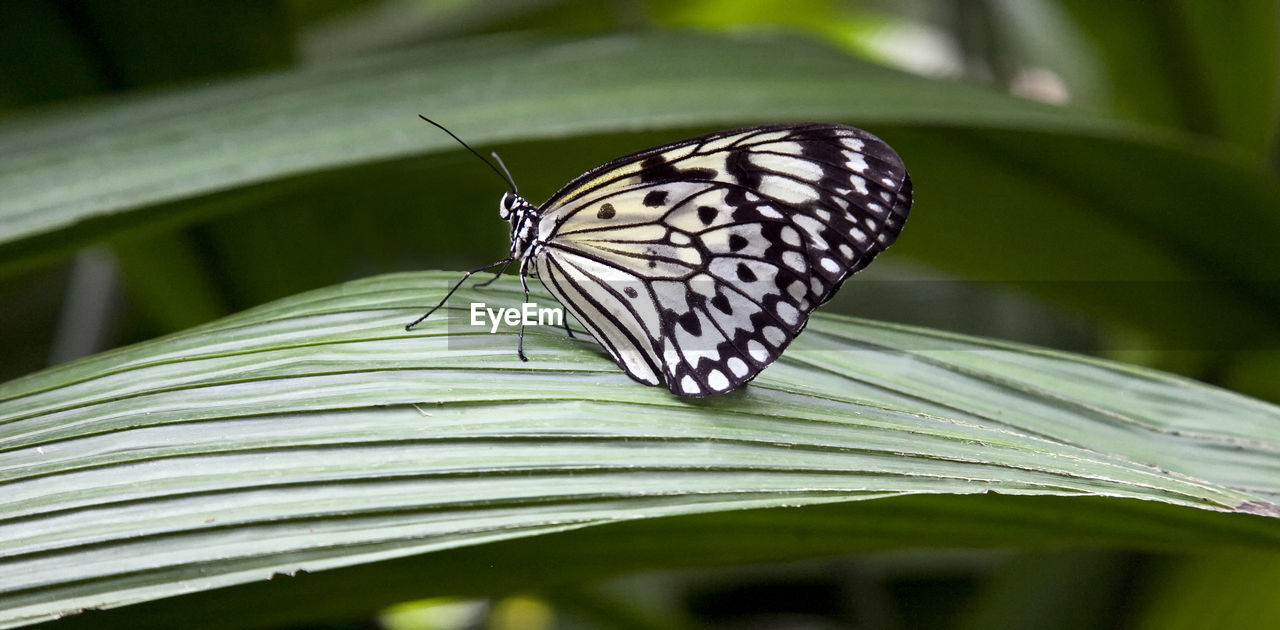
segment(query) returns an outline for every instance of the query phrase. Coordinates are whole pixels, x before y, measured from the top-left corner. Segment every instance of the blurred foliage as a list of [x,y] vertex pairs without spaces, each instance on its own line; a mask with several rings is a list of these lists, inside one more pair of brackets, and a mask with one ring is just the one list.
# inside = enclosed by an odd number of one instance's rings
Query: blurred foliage
[[[820,41],[846,53],[921,74],[940,84],[963,83],[1061,105],[1073,121],[1038,128],[927,112],[943,91],[909,87],[885,105],[873,128],[903,152],[917,182],[918,206],[901,243],[867,273],[890,290],[852,285],[829,308],[1136,360],[1275,401],[1280,400],[1280,266],[1271,250],[1280,237],[1276,138],[1280,91],[1280,9],[1275,1],[952,0],[897,2],[866,0],[425,0],[178,2],[58,0],[7,3],[0,24],[0,122],[15,138],[24,127],[63,129],[77,143],[94,141],[73,119],[113,109],[142,112],[151,96],[245,87],[273,72],[313,74],[361,58],[433,47],[468,55],[519,33],[556,41],[625,32],[702,32],[728,40],[779,32]],[[10,247],[0,285],[0,343],[7,351],[0,378],[17,377],[56,361],[168,333],[299,291],[390,270],[476,267],[503,252],[504,229],[494,217],[499,186],[469,155],[433,148],[272,177],[266,181],[126,207],[127,219],[108,225],[80,216],[29,248]],[[962,571],[903,556],[867,559],[877,570],[811,570],[801,581],[876,596],[858,604],[885,628],[935,622],[937,614],[959,627],[1050,625],[1034,612],[1053,601],[1071,626],[1170,627],[1201,615],[1245,628],[1269,610],[1243,605],[1244,598],[1280,588],[1273,558],[1195,558],[1035,552],[966,560]],[[512,121],[537,132],[499,131],[490,136],[536,199],[595,162],[705,127],[709,119],[674,117],[640,94],[637,109],[599,126]],[[602,590],[552,602],[602,628],[601,612],[632,594]],[[106,273],[124,294],[90,299],[70,287]],[[724,123],[748,123],[768,114],[745,97]],[[0,146],[0,172],[23,159],[27,146]],[[664,600],[671,610],[691,615],[690,593],[670,593]],[[72,255],[75,246],[108,245],[111,256]],[[11,232],[0,199],[0,245],[20,240]],[[512,81],[506,97],[518,102],[527,86]],[[404,134],[431,134],[406,116]],[[461,99],[468,95],[466,83],[440,92]],[[482,119],[464,137],[490,134]],[[620,66],[596,72],[641,72]],[[467,103],[440,103],[461,113]],[[418,209],[444,207],[448,217]]]

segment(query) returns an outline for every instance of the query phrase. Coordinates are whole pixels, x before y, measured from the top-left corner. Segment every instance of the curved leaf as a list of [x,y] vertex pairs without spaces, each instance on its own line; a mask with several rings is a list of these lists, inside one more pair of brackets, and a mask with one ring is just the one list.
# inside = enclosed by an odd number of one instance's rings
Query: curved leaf
[[422,112],[450,124],[475,144],[649,128],[712,125],[800,118],[960,122],[1092,130],[1106,125],[1084,115],[1017,100],[970,86],[934,82],[862,63],[834,50],[793,39],[742,40],[653,34],[552,43],[506,36],[445,43],[405,53],[225,83],[216,87],[151,97],[137,97],[0,123],[0,187],[7,192],[0,214],[0,261],[11,261],[52,243],[41,238],[86,221],[102,222],[98,230],[114,227],[127,211],[293,176],[394,158],[457,149],[451,138],[425,130],[416,117]]
[[[467,301],[509,306],[519,301],[518,283],[460,291],[443,317],[406,334],[402,326],[443,294],[454,274],[407,274],[379,277],[304,294],[182,333],[54,368],[0,387],[0,626],[25,623],[90,607],[110,607],[228,586],[312,593],[342,586],[320,575],[285,586],[260,582],[267,576],[362,565],[431,552],[494,554],[499,541],[613,524],[564,546],[525,545],[519,556],[535,565],[571,547],[570,556],[628,548],[625,561],[588,563],[574,576],[615,567],[678,565],[692,557],[763,558],[772,554],[833,552],[883,544],[970,544],[1086,542],[1148,547],[1227,544],[1273,546],[1279,542],[1280,410],[1268,404],[1150,370],[925,330],[819,315],[783,358],[752,384],[729,395],[691,402],[631,381],[587,339],[567,340],[562,330],[535,328],[527,336],[528,364],[514,357],[514,336],[467,329]],[[486,563],[437,564],[410,564],[450,575],[425,590],[494,586]],[[987,493],[1070,501],[1050,510],[1020,510],[976,498]],[[327,611],[403,594],[403,584],[389,591],[332,599],[315,609]],[[850,519],[847,502],[870,504],[881,520]],[[710,529],[735,533],[689,553]],[[409,565],[379,563],[380,580],[390,580]],[[510,585],[530,575],[519,571],[496,583]],[[967,496],[978,502],[961,507],[947,500]]]

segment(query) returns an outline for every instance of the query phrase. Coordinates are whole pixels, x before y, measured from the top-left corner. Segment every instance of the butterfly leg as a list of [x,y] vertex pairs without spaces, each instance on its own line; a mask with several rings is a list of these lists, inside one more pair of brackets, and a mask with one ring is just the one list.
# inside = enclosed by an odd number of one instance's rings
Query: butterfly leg
[[[519,274],[524,294],[524,302],[529,303],[530,292],[527,281],[528,266],[533,257],[526,257],[521,260]],[[523,361],[528,361],[523,349],[525,326],[522,319],[518,340],[518,356]]]
[[493,277],[485,281],[475,285],[475,288],[482,288],[491,284],[504,274],[511,263],[513,259],[508,259],[506,262]]
[[471,276],[476,273],[490,269],[499,265],[508,265],[513,259],[509,257],[476,269],[467,271],[452,287],[438,304],[433,307],[425,314],[411,323],[405,326],[406,331],[412,330],[417,325],[424,321],[437,310],[442,307],[458,288]]

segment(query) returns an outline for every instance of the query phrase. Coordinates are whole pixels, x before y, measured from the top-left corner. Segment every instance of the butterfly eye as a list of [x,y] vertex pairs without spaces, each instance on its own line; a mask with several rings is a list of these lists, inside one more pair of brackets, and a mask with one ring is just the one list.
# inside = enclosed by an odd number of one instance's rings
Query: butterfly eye
[[512,215],[513,208],[515,204],[515,198],[510,192],[504,193],[500,203],[499,215],[502,220],[509,220]]

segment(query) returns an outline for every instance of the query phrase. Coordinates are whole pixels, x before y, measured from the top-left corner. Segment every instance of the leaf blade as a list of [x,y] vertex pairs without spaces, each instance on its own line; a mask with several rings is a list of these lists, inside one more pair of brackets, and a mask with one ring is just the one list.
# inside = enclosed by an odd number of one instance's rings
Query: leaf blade
[[[742,392],[694,403],[632,382],[586,340],[569,341],[559,331],[531,330],[528,365],[515,358],[511,335],[467,334],[460,321],[429,320],[420,332],[402,332],[416,310],[444,292],[453,274],[405,274],[375,278],[301,295],[170,337],[126,348],[0,386],[0,603],[6,624],[84,606],[108,606],[259,580],[271,574],[320,570],[615,523],[789,507],[926,494],[1137,499],[1177,509],[1276,516],[1277,411],[1273,406],[1149,370],[905,327],[819,316],[787,355]],[[518,284],[505,281],[486,291],[466,290],[454,299],[519,302]],[[1131,530],[1116,539],[1135,545],[1160,544],[1149,532]],[[1261,540],[1277,540],[1276,518],[1269,518]]]

